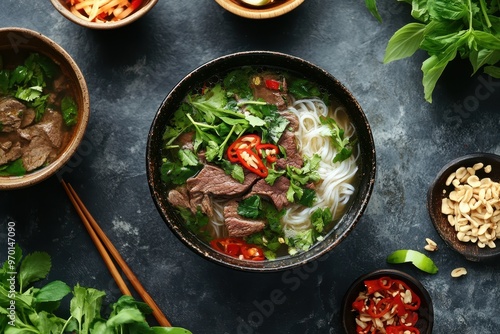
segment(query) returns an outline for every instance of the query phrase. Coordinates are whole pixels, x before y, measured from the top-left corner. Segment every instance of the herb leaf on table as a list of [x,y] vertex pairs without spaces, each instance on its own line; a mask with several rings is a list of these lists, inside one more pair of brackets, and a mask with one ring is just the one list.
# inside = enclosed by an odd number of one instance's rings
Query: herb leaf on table
[[[418,50],[426,51],[429,57],[422,65],[424,96],[428,102],[432,103],[432,94],[439,79],[449,63],[457,57],[468,59],[471,65],[473,75],[483,67],[485,73],[496,78],[500,78],[500,1],[474,0],[423,0],[419,1],[401,0],[411,5],[411,16],[419,22],[411,22],[396,31],[387,44],[384,63],[390,62],[411,56]],[[365,0],[367,9],[381,22],[381,18],[376,5],[376,0]]]
[[[146,303],[136,301],[132,296],[121,296],[118,301],[110,305],[112,310],[108,317],[101,314],[104,310],[102,301],[106,295],[104,291],[88,287],[83,287],[78,284],[72,290],[67,284],[59,280],[52,281],[40,287],[35,287],[32,283],[46,279],[51,267],[51,258],[46,252],[34,252],[23,257],[21,248],[16,244],[14,255],[10,255],[0,269],[0,333],[11,334],[29,333],[40,334],[62,334],[66,333],[79,334],[130,334],[134,333],[155,334],[192,334],[188,330],[178,327],[169,327],[149,326],[145,317],[153,311]],[[70,317],[66,319],[57,315],[62,300],[71,293],[73,295],[70,301]]]

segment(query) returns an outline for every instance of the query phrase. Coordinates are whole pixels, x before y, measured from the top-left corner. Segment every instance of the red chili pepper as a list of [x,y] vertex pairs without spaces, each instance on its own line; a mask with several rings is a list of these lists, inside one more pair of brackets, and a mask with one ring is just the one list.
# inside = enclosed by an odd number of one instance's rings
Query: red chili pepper
[[277,146],[269,143],[265,143],[267,144],[260,144],[256,146],[259,156],[266,159],[268,163],[272,163],[277,161],[277,157],[279,150]]
[[379,280],[365,280],[364,283],[367,289],[367,294],[370,295],[374,294],[375,292],[380,290],[380,287]]
[[388,297],[387,297],[380,300],[375,304],[371,298],[370,303],[370,304],[367,310],[367,313],[373,318],[379,318],[383,316],[391,310],[392,304],[392,298]]
[[245,168],[254,173],[262,177],[263,178],[267,177],[268,173],[268,169],[263,163],[259,156],[250,149],[246,148],[244,149],[240,149],[236,151],[236,155],[239,161]]
[[220,239],[215,239],[210,242],[211,247],[218,251],[234,257],[236,257],[240,254],[240,250],[242,243],[243,245],[243,240],[235,238],[222,238]]
[[241,253],[245,259],[247,259],[255,261],[263,261],[265,258],[265,256],[262,249],[254,245],[250,245],[246,244],[241,246]]
[[382,289],[387,290],[389,290],[393,285],[393,280],[389,277],[382,277],[377,281],[379,281],[379,285]]
[[281,84],[282,83],[276,80],[270,79],[266,79],[265,82],[266,87],[272,90],[280,90]]
[[365,299],[358,299],[354,301],[352,305],[353,309],[361,313],[362,312],[364,312],[365,304]]
[[246,243],[243,239],[237,238],[230,238],[223,238],[215,239],[210,242],[211,247],[220,252],[237,258],[241,257],[244,259],[255,261],[261,261],[265,260],[265,256],[263,250],[258,246]]
[[135,10],[140,7],[141,3],[142,5],[142,0],[132,0],[130,7],[134,10]]
[[412,334],[420,334],[420,332],[417,328],[413,327],[401,326],[389,326],[387,327],[386,328],[386,334],[402,334],[406,332],[404,331],[408,331]]
[[229,161],[233,162],[238,162],[239,160],[236,153],[239,149],[248,148],[252,149],[256,147],[256,146],[260,144],[261,140],[259,136],[254,134],[249,134],[243,136],[239,138],[228,147],[227,153]]

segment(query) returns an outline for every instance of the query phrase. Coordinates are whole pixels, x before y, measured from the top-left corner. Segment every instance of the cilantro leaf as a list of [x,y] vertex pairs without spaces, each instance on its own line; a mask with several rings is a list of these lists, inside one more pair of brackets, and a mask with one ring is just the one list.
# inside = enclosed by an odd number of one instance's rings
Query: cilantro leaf
[[30,284],[41,279],[45,278],[49,272],[51,267],[51,262],[50,257],[47,253],[43,252],[36,252],[26,255],[21,263],[18,275],[18,278],[20,286],[20,292],[25,291],[22,289],[26,287]]
[[239,202],[237,209],[238,214],[244,217],[255,219],[259,216],[261,204],[261,198],[257,195],[253,195]]

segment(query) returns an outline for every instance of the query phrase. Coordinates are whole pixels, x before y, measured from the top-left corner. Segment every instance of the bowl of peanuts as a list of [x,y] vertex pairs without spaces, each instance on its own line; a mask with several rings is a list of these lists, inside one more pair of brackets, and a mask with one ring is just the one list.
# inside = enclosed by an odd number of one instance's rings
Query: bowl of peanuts
[[391,269],[379,269],[363,275],[354,281],[345,293],[342,305],[342,320],[344,329],[346,334],[367,333],[393,333],[416,334],[432,334],[434,319],[434,313],[432,300],[427,290],[416,278],[402,271]]
[[468,260],[475,262],[489,260],[500,256],[500,245],[497,240],[497,235],[500,236],[500,156],[489,153],[473,153],[456,159],[450,162],[443,167],[429,189],[427,199],[427,206],[430,217],[438,233],[448,246],[461,254]]

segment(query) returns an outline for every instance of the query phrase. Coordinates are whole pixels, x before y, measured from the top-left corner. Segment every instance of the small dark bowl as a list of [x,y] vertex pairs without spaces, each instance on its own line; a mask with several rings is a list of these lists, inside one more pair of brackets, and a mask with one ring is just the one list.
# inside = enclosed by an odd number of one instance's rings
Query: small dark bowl
[[[146,157],[148,182],[153,200],[161,216],[168,226],[181,241],[196,253],[204,258],[231,268],[249,271],[263,272],[276,271],[299,266],[318,258],[334,248],[352,231],[366,208],[375,182],[376,164],[374,143],[370,127],[365,115],[358,103],[347,89],[335,78],[330,74],[312,63],[293,56],[275,52],[263,51],[251,51],[232,54],[220,57],[201,66],[191,72],[176,85],[163,101],[153,120],[148,137]],[[334,229],[321,241],[307,251],[293,256],[287,256],[271,261],[249,261],[241,260],[219,253],[203,242],[187,229],[183,220],[167,199],[168,193],[166,186],[161,180],[160,169],[162,158],[160,154],[162,145],[162,137],[166,126],[186,95],[193,89],[211,78],[216,74],[224,73],[231,69],[247,66],[273,67],[299,74],[315,82],[329,91],[346,109],[351,121],[355,127],[360,149],[358,177],[359,183],[356,192],[352,196],[350,205]]]
[[381,269],[361,276],[353,282],[346,292],[342,304],[342,323],[346,334],[356,334],[356,325],[355,320],[357,313],[352,310],[352,304],[361,292],[366,290],[364,283],[365,280],[377,279],[386,276],[400,280],[406,283],[421,299],[421,304],[418,313],[419,319],[416,325],[421,334],[431,334],[434,321],[434,313],[432,300],[428,292],[418,280],[411,276],[401,271],[389,269]]
[[477,171],[476,174],[480,178],[488,177],[497,182],[500,182],[500,156],[488,153],[473,153],[475,154],[466,155],[456,159],[446,164],[439,172],[436,178],[428,190],[427,203],[428,211],[432,222],[438,233],[448,246],[461,254],[468,260],[476,262],[495,259],[500,255],[500,244],[495,248],[488,248],[490,247],[480,248],[476,243],[468,242],[463,242],[458,239],[454,227],[450,225],[445,214],[441,212],[442,199],[446,197],[448,193],[454,189],[453,185],[446,186],[446,181],[449,175],[454,172],[460,167],[472,167],[474,164],[482,162],[484,166],[491,165],[493,170],[488,174],[481,170]]

